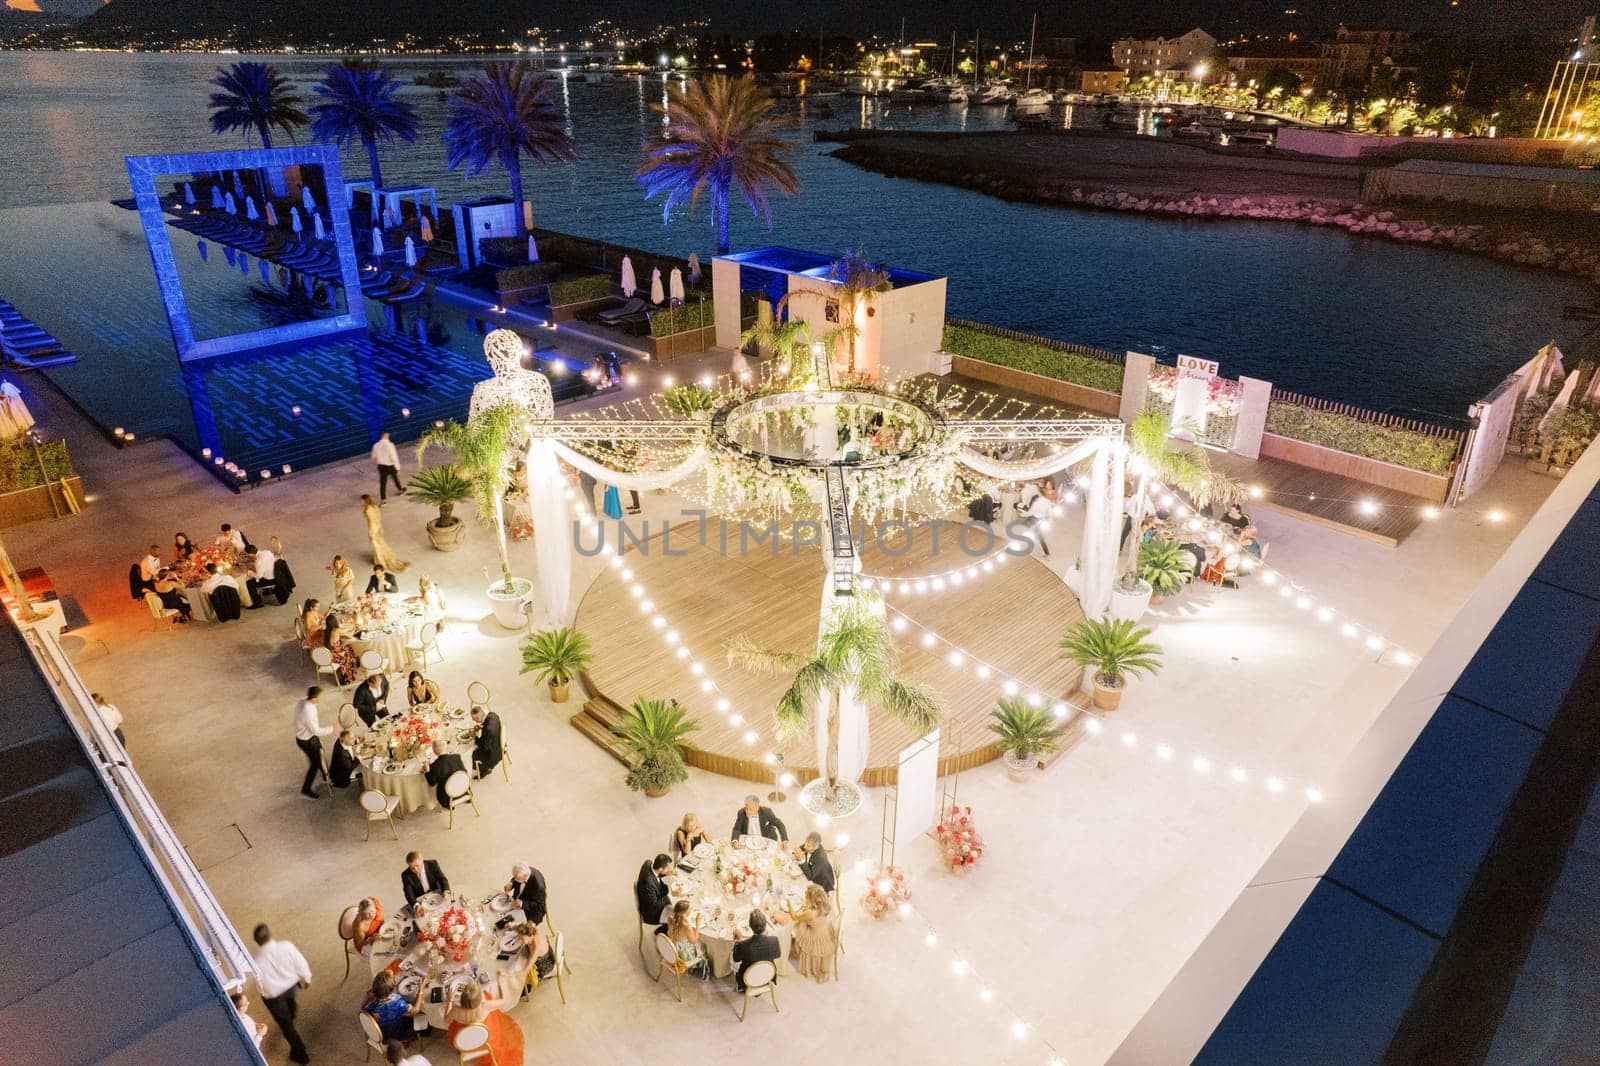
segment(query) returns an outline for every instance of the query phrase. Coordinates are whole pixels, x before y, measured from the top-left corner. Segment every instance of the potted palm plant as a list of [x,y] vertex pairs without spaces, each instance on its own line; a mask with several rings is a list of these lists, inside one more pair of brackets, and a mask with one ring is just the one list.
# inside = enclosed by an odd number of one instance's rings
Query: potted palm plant
[[660,393],[660,404],[669,411],[691,421],[714,409],[721,398],[716,390],[696,384],[677,385]]
[[686,780],[688,776],[683,754],[684,738],[698,728],[698,722],[687,717],[685,710],[674,700],[640,698],[612,729],[632,764],[624,781],[629,788],[653,798],[664,796],[672,785]]
[[1177,543],[1161,538],[1151,538],[1140,547],[1137,576],[1151,587],[1154,597],[1159,599],[1174,595],[1182,590],[1186,577],[1192,573],[1192,561],[1188,554]]
[[1059,644],[1065,656],[1090,672],[1095,707],[1110,711],[1118,706],[1127,677],[1155,673],[1159,670],[1161,649],[1149,641],[1151,631],[1147,628],[1136,628],[1135,622],[1125,619],[1106,618],[1098,620],[1081,620],[1068,629]]
[[453,514],[454,505],[471,500],[473,489],[471,482],[452,465],[443,464],[421,470],[409,480],[407,496],[414,502],[438,508],[438,515],[425,526],[430,543],[437,551],[456,551],[463,543],[467,524]]
[[996,737],[993,746],[1002,753],[1002,761],[1008,774],[1014,781],[1026,782],[1030,769],[1036,767],[1039,756],[1055,751],[1065,730],[1046,709],[1033,707],[1022,699],[1002,698],[991,715],[988,728]]
[[522,673],[534,673],[538,680],[548,683],[552,703],[567,702],[570,681],[575,674],[589,666],[592,658],[589,639],[567,626],[534,633],[523,642],[521,649],[523,662]]

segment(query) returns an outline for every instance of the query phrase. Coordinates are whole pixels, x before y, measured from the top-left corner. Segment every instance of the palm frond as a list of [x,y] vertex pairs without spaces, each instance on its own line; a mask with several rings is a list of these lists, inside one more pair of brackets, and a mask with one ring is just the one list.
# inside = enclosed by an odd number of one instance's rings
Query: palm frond
[[821,660],[811,660],[800,667],[790,685],[780,697],[775,710],[778,739],[786,741],[804,732],[809,721],[810,711],[825,694],[839,687],[839,677]]
[[218,91],[211,94],[209,104],[211,111],[210,124],[214,133],[221,134],[243,130],[247,141],[251,133],[259,134],[263,147],[271,147],[271,129],[276,127],[292,135],[294,129],[308,122],[308,116],[299,109],[300,99],[291,89],[288,81],[275,67],[257,62],[239,62],[218,70],[211,83]]
[[529,62],[492,63],[464,78],[452,95],[444,137],[449,170],[463,169],[468,176],[475,176],[497,163],[509,169],[523,152],[540,162],[561,162],[576,159],[576,150],[564,116],[550,89],[554,82],[543,80]]
[[727,659],[730,664],[757,674],[767,675],[796,670],[810,660],[808,656],[796,652],[762,648],[747,638],[740,637],[726,646]]

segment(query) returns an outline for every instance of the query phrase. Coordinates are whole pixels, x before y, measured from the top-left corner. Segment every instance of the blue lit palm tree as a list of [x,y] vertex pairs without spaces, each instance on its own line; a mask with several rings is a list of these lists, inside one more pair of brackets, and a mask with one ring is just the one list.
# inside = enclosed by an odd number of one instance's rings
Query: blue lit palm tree
[[374,65],[347,64],[329,66],[322,82],[312,88],[319,101],[311,109],[313,137],[320,142],[343,146],[357,139],[367,151],[373,185],[382,188],[379,153],[379,144],[392,145],[396,140],[415,141],[418,126],[416,113],[412,105],[396,95],[400,85],[388,71]]
[[668,103],[654,107],[669,118],[668,134],[646,148],[646,158],[637,175],[648,199],[662,195],[664,223],[674,209],[687,204],[692,213],[701,196],[709,192],[712,225],[716,228],[718,254],[729,251],[729,198],[735,187],[754,213],[770,222],[768,186],[792,197],[799,191],[799,179],[783,157],[794,145],[777,133],[786,121],[776,114],[774,98],[751,78],[732,78],[719,75],[670,88]]
[[560,108],[549,93],[552,82],[546,81],[525,60],[511,63],[490,64],[466,77],[454,91],[444,137],[448,167],[453,170],[463,168],[469,177],[480,174],[497,162],[509,173],[518,236],[525,235],[521,157],[524,152],[541,162],[571,161],[577,155]]
[[216,135],[242,130],[248,143],[252,133],[259,136],[262,148],[272,148],[271,129],[276,126],[292,136],[294,129],[307,123],[309,117],[298,108],[301,100],[290,88],[287,79],[272,66],[254,62],[240,62],[219,70],[211,82],[219,91],[210,94],[211,128]]

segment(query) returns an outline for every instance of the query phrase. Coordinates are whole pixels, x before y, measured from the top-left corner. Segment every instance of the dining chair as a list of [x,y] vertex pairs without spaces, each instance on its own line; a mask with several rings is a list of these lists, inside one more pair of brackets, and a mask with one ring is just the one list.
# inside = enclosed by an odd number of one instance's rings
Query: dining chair
[[653,938],[658,956],[658,968],[654,978],[659,982],[662,973],[669,971],[673,973],[675,978],[675,995],[679,1003],[683,1002],[681,982],[683,973],[688,969],[687,964],[679,957],[675,944],[665,933],[657,932]]
[[430,650],[440,659],[444,658],[438,642],[438,625],[432,621],[421,625],[418,637],[406,645],[406,650],[412,659],[421,658],[423,670],[429,669],[428,654]]
[[491,701],[491,692],[487,685],[478,680],[469,684],[467,692],[469,705],[483,705],[487,707]]
[[780,1012],[776,995],[777,972],[774,963],[763,960],[752,964],[746,971],[744,977],[744,991],[740,1014],[740,1022],[744,1021],[750,1000],[754,998],[769,997],[776,1012]]
[[489,1043],[490,1033],[487,1027],[481,1023],[474,1023],[463,1026],[450,1041],[457,1052],[463,1065],[487,1060],[493,1066],[499,1066]]
[[357,710],[352,703],[346,702],[339,707],[336,718],[339,725],[342,729],[354,729],[360,720]]
[[159,597],[154,592],[146,591],[143,597],[152,618],[152,629],[160,629],[165,622],[168,632],[174,632],[180,612],[176,609],[164,607]]
[[836,937],[834,960],[834,974],[836,981],[838,977],[838,957],[845,952],[842,936],[842,931],[845,919],[844,894],[844,879],[842,873],[836,873],[835,890],[835,906],[836,920],[834,926]]
[[470,780],[465,770],[453,772],[444,783],[445,792],[451,801],[449,809],[449,823],[447,827],[453,829],[453,819],[456,807],[461,799],[465,799],[472,807],[475,814],[481,818],[481,813],[477,809],[470,784]]
[[501,756],[500,765],[505,779],[509,784],[509,768],[511,761],[509,746],[505,743],[504,738],[503,727],[502,727],[501,750]]
[[345,973],[342,981],[348,978],[350,970],[350,958],[352,954],[360,954],[352,950],[354,935],[354,921],[358,911],[358,907],[353,905],[344,909],[338,918],[337,931],[344,948]]
[[316,647],[311,650],[311,660],[315,668],[317,679],[326,673],[334,686],[342,690],[346,687],[339,680],[337,667],[334,665],[330,649],[323,647]]
[[360,801],[365,814],[366,833],[363,842],[369,842],[372,822],[383,820],[387,822],[395,840],[398,841],[398,833],[393,820],[393,814],[400,802],[400,796],[388,796],[374,789],[366,789],[361,792]]
[[388,1061],[384,1058],[386,1051],[386,1044],[381,1030],[373,1016],[365,1011],[358,1011],[358,1021],[366,1044],[366,1056],[363,1061],[370,1061],[371,1055],[374,1050],[379,1053],[380,1061]]
[[637,948],[641,963],[647,965],[648,960],[643,947],[646,929],[654,930],[662,923],[654,921],[647,921],[638,916],[638,899],[634,885],[630,884],[629,891],[630,899],[632,900],[631,907],[635,914],[638,922],[638,939]]
[[565,1005],[566,1001],[564,992],[563,971],[570,975],[570,967],[567,967],[564,942],[564,934],[558,932],[554,936],[553,946],[554,958],[554,976],[556,981],[561,1002]]
[[360,666],[370,675],[379,672],[387,672],[386,668],[387,664],[381,653],[376,648],[368,648],[360,654],[358,661]]
[[306,631],[303,616],[297,615],[294,624],[294,639],[301,652],[303,658],[309,659],[310,649],[306,647]]

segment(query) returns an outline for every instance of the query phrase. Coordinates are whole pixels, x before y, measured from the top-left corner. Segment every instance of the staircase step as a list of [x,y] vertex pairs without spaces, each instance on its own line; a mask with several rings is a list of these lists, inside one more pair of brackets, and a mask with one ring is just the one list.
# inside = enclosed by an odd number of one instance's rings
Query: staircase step
[[1090,694],[1075,690],[1065,701],[1076,709],[1076,713],[1071,716],[1058,748],[1054,751],[1039,758],[1038,763],[1039,768],[1044,769],[1067,753],[1084,738],[1086,715],[1092,713],[1092,698]]
[[572,716],[569,721],[571,725],[618,761],[626,766],[630,764],[621,746],[609,728],[600,721],[588,714],[586,704],[585,709]]

